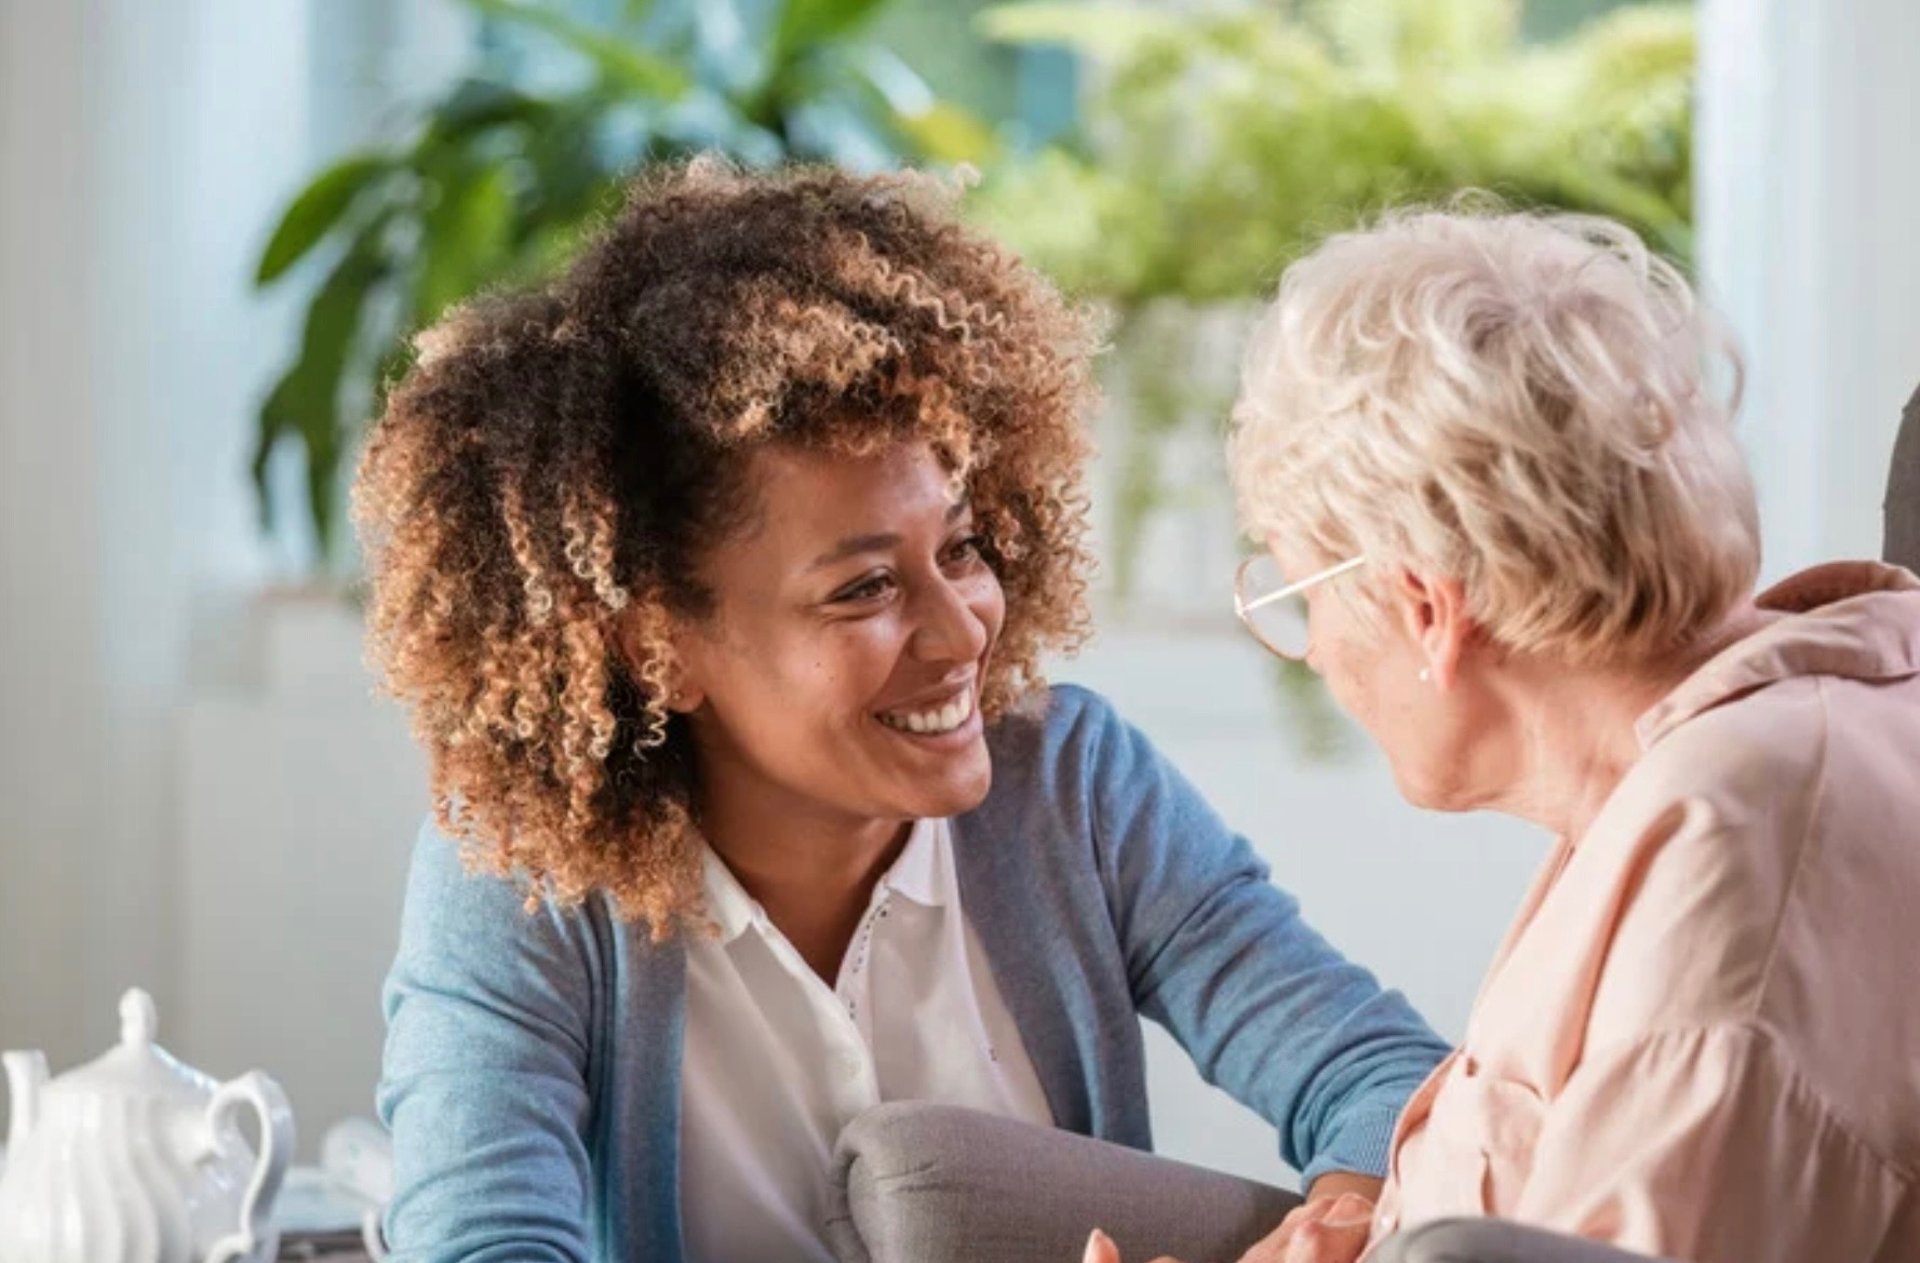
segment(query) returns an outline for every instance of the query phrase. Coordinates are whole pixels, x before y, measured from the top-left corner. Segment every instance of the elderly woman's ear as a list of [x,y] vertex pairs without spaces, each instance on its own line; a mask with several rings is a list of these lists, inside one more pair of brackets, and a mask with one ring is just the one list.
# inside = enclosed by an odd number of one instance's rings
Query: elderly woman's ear
[[1474,638],[1475,626],[1467,607],[1464,585],[1458,579],[1426,576],[1404,568],[1397,576],[1392,602],[1395,617],[1423,660],[1421,679],[1439,690],[1449,690],[1455,682],[1463,655]]

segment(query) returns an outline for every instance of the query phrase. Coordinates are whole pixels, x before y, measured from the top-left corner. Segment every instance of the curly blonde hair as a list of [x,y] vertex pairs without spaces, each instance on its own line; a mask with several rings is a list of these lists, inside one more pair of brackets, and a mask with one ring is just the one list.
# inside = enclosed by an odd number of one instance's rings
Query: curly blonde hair
[[[1334,561],[1361,554],[1376,566],[1423,568],[1461,580],[1475,621],[1503,646],[1586,666],[1642,662],[1687,645],[1751,593],[1761,563],[1755,491],[1732,426],[1743,368],[1731,339],[1674,266],[1652,254],[1630,228],[1599,217],[1510,212],[1482,194],[1441,209],[1405,209],[1366,229],[1335,235],[1289,269],[1248,350],[1229,455],[1243,522],[1257,540],[1284,539]],[[1364,584],[1345,588],[1364,615],[1378,615]]]
[[700,553],[750,518],[749,454],[770,442],[847,452],[925,441],[966,487],[1006,600],[1005,625],[983,683],[982,713],[993,720],[1039,689],[1042,654],[1076,648],[1087,632],[1083,416],[1093,403],[1094,324],[1023,263],[955,222],[950,189],[924,175],[866,176],[807,166],[753,174],[705,158],[638,178],[622,211],[563,276],[542,288],[476,300],[418,337],[416,364],[391,392],[360,463],[353,499],[370,578],[369,656],[385,687],[408,704],[429,759],[436,818],[475,865],[568,903],[600,890],[662,938],[698,911],[701,865],[687,721],[666,710],[673,626],[711,613],[713,597],[697,580]]

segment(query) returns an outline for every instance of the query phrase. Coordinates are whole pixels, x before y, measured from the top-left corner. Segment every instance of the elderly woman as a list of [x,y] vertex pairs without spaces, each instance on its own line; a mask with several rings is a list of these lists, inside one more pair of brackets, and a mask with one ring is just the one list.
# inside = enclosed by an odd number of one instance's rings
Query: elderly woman
[[841,1127],[881,1101],[935,1100],[1141,1146],[1149,1144],[1140,1016],[1166,1024],[1211,1078],[1270,1119],[1316,1195],[1377,1186],[1394,1117],[1445,1050],[1406,1005],[1314,935],[1253,855],[1146,741],[1092,694],[1040,685],[1041,655],[1073,646],[1085,630],[1081,414],[1090,397],[1088,322],[1020,261],[961,228],[931,181],[804,169],[751,175],[705,162],[652,175],[567,274],[542,287],[479,302],[432,331],[373,434],[356,491],[370,561],[372,652],[428,749],[438,812],[419,843],[392,977],[380,1108],[394,1135],[397,1180],[386,1232],[406,1263],[831,1260],[833,1149]]
[[[1426,1083],[1401,1118],[1372,1236],[1443,1216],[1500,1216],[1699,1263],[1891,1263],[1920,1257],[1920,584],[1908,571],[1869,563],[1825,564],[1754,596],[1760,554],[1755,496],[1731,425],[1738,359],[1678,273],[1613,222],[1469,211],[1408,213],[1330,241],[1290,269],[1249,353],[1230,456],[1245,525],[1266,548],[1243,568],[1236,600],[1249,627],[1277,654],[1305,661],[1384,750],[1403,795],[1436,811],[1498,810],[1539,823],[1557,839],[1484,981],[1461,1047]],[[1351,1258],[1368,1234],[1329,1205],[1295,1213],[1261,1258]]]

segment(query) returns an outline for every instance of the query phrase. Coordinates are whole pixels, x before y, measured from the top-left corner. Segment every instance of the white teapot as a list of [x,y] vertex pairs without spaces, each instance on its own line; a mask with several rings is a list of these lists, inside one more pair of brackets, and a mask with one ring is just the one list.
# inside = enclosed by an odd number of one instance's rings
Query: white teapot
[[[6,1166],[0,1176],[0,1263],[271,1263],[279,1243],[268,1219],[294,1145],[293,1113],[279,1085],[257,1070],[222,1085],[180,1063],[153,1042],[158,1019],[152,999],[134,988],[120,1002],[121,1043],[96,1060],[48,1082],[47,1062],[40,1052],[6,1052],[3,1059],[12,1103]],[[236,1114],[247,1107],[257,1113],[262,1144],[257,1158],[236,1125]]]

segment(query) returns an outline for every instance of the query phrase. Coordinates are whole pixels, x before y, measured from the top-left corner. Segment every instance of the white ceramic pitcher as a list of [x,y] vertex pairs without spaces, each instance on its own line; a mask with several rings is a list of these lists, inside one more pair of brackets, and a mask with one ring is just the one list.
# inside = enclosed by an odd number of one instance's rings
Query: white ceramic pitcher
[[[0,1176],[0,1263],[271,1263],[279,1244],[269,1216],[294,1146],[293,1115],[282,1089],[265,1074],[254,1070],[222,1085],[180,1063],[153,1042],[158,1018],[150,996],[134,988],[120,1002],[121,1042],[108,1053],[51,1081],[41,1052],[6,1052],[4,1062],[11,1100],[6,1166]],[[235,1121],[248,1108],[257,1115],[262,1145],[256,1156]]]

